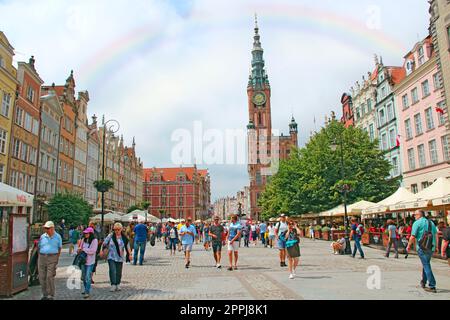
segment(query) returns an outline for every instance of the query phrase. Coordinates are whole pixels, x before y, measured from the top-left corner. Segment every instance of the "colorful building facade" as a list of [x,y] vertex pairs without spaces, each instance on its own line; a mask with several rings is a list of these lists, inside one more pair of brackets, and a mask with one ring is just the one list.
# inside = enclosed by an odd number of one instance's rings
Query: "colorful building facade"
[[8,183],[7,176],[9,161],[11,129],[13,121],[13,110],[18,92],[18,87],[19,83],[17,79],[17,70],[13,65],[14,49],[3,32],[0,31],[0,182]]
[[355,122],[353,110],[353,104],[352,97],[349,93],[344,93],[341,98],[341,100],[343,115],[341,119],[341,121],[347,129],[350,126],[354,126]]
[[164,218],[183,218],[192,217],[194,220],[208,217],[210,205],[210,179],[208,170],[201,170],[194,166],[192,167],[166,168],[158,168],[144,169],[143,176],[143,200],[150,202],[149,213],[157,217]]
[[403,176],[403,185],[415,193],[424,189],[433,183],[438,177],[450,177],[449,150],[449,138],[446,128],[446,116],[444,112],[445,100],[442,93],[443,89],[440,82],[436,54],[430,35],[422,41],[417,43],[414,47],[405,57],[404,67],[406,71],[406,78],[395,87],[396,102],[399,107],[399,121],[401,140],[400,138],[404,171]]

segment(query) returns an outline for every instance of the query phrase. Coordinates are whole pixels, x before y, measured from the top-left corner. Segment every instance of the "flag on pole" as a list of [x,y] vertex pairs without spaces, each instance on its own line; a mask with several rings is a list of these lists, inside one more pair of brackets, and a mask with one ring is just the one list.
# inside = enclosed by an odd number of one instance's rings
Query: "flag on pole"
[[443,114],[444,114],[444,110],[440,107],[438,106],[435,108],[438,113]]
[[400,147],[400,135],[397,135],[396,142],[396,147]]

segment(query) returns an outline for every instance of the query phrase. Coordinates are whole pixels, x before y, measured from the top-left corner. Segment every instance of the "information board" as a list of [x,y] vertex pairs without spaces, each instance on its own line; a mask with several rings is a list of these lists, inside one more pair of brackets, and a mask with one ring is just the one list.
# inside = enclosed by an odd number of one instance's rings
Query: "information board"
[[27,217],[18,217],[14,216],[13,219],[13,235],[12,233],[13,241],[12,252],[14,253],[26,251],[27,249],[27,243],[28,239],[27,235],[28,231],[28,226]]

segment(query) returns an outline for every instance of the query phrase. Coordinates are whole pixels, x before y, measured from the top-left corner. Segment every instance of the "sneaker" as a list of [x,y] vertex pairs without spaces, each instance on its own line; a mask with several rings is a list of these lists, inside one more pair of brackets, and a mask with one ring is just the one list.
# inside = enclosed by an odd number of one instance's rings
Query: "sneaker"
[[189,268],[189,264],[185,264],[185,268],[188,269]]
[[289,279],[294,279],[295,277],[295,275],[294,274],[290,274]]
[[216,267],[219,269],[223,268],[222,267],[220,264]]
[[233,271],[233,268],[232,267],[228,267],[227,271],[228,270],[229,271]]
[[110,289],[110,292],[115,292],[116,290],[116,286],[114,285],[112,285]]
[[83,296],[84,299],[87,299],[91,296],[89,294],[85,293]]
[[429,287],[423,289],[427,292],[433,293],[437,293],[437,292],[436,288],[427,288]]
[[234,270],[238,270],[237,265],[236,267],[235,265]]
[[41,300],[49,300],[48,297],[42,297]]
[[116,285],[116,291],[121,291],[121,289],[120,285]]

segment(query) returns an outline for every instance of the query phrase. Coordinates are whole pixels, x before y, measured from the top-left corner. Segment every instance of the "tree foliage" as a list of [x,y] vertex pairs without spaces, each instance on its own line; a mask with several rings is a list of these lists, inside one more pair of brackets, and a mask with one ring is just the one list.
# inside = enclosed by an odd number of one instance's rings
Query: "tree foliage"
[[[391,166],[385,158],[384,153],[379,150],[377,141],[371,142],[367,133],[358,128],[352,127],[346,128],[339,122],[334,120],[310,139],[304,148],[293,150],[289,159],[281,161],[277,174],[271,177],[260,199],[259,204],[262,208],[262,214],[265,219],[283,213],[290,215],[324,211],[332,208],[342,203],[342,189],[345,184],[350,185],[350,190],[347,194],[348,204],[363,200],[377,202],[395,192],[399,184],[398,179],[387,180]],[[332,151],[331,144],[337,144],[337,150]],[[341,163],[342,159],[343,155],[343,167]]]
[[48,206],[49,218],[55,223],[57,223],[63,219],[64,219],[66,225],[79,225],[88,223],[89,217],[92,212],[92,208],[87,201],[84,200],[81,196],[77,194],[65,193],[58,193],[50,200]]

